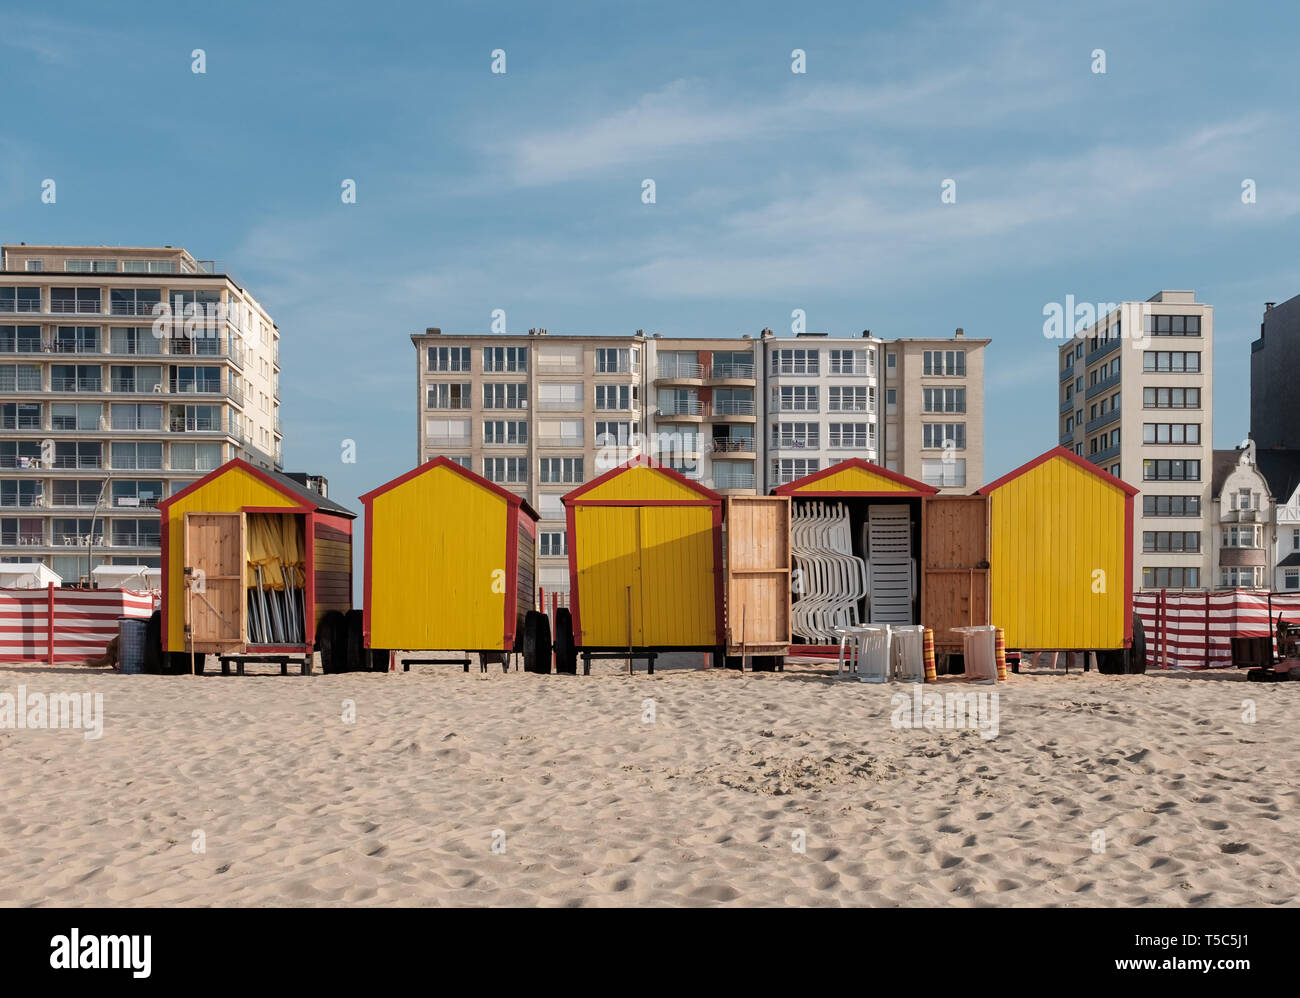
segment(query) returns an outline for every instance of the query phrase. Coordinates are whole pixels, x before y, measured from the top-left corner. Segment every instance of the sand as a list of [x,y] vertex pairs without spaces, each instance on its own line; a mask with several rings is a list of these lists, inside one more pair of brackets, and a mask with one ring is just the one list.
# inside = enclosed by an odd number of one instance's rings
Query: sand
[[[73,730],[0,730],[0,905],[960,905],[1171,906],[1295,905],[1300,894],[1300,684],[1246,684],[1240,676],[1033,674],[1000,685],[998,737],[971,730],[900,729],[891,724],[891,697],[912,687],[835,681],[823,665],[792,665],[783,675],[674,670],[630,677],[604,662],[587,678],[415,666],[408,675],[151,677],[38,666],[0,668],[0,691],[102,692],[106,724],[98,741]],[[945,678],[939,692],[988,688]],[[1242,718],[1246,699],[1256,703],[1253,724]]]

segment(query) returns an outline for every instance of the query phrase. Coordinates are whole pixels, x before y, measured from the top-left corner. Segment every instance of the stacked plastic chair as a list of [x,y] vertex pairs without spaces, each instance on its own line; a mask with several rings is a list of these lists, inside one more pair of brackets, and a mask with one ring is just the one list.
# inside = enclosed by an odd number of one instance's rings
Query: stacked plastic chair
[[866,566],[863,560],[853,555],[849,513],[845,504],[804,503],[793,511],[791,525],[791,550],[800,585],[792,610],[792,630],[812,642],[828,643],[840,640],[842,629],[861,625],[858,604],[867,594]]

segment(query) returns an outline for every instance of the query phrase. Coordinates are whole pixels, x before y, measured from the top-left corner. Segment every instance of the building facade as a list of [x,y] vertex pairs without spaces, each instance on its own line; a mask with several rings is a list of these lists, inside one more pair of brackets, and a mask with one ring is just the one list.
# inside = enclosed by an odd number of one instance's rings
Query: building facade
[[764,333],[768,443],[765,485],[769,488],[823,469],[848,457],[859,457],[939,488],[941,492],[970,492],[983,485],[984,441],[983,352],[990,340],[968,338],[960,328],[952,338],[906,338],[883,340],[866,331],[857,339],[809,333],[786,338]]
[[70,583],[86,578],[98,565],[160,565],[158,502],[234,456],[277,471],[281,468],[279,329],[248,291],[209,261],[200,261],[181,249],[18,245],[0,248],[0,389],[0,560],[44,563]]
[[1059,443],[1142,491],[1134,526],[1134,588],[1169,589],[1213,587],[1211,498],[1213,406],[1213,307],[1196,301],[1194,292],[1165,290],[1144,302],[1126,302],[1097,308],[1098,321],[1067,338],[1059,349]]
[[1266,479],[1256,464],[1254,443],[1248,440],[1244,447],[1231,450],[1214,450],[1210,539],[1214,577],[1206,582],[1207,587],[1253,589],[1269,589],[1274,575],[1276,540],[1275,507]]
[[[432,328],[411,337],[418,355],[418,463],[443,455],[526,498],[539,511],[538,579],[546,590],[567,590],[567,539],[561,495],[634,457],[645,455],[724,494],[754,494],[852,456],[893,461],[890,466],[955,491],[971,491],[983,483],[982,349],[989,341],[963,338],[885,341],[873,338],[777,337],[769,331],[733,338],[669,338],[658,335],[587,336],[553,335],[540,328],[525,334],[447,334]],[[893,409],[882,415],[879,409],[880,375],[892,355],[896,373],[889,381]],[[934,425],[909,435],[902,424],[912,410]]]
[[1300,294],[1281,304],[1266,303],[1258,339],[1252,342],[1250,364],[1251,390],[1250,413],[1250,435],[1260,449],[1300,449],[1300,407],[1295,404],[1296,385],[1300,383]]

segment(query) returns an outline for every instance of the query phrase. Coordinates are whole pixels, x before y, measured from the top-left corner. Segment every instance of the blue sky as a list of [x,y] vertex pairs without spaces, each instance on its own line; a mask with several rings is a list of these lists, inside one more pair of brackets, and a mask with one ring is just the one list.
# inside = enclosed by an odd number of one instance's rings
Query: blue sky
[[[721,336],[789,328],[791,310],[805,309],[810,329],[837,334],[989,336],[986,476],[991,479],[1055,444],[1056,345],[1041,335],[1045,303],[1145,299],[1161,288],[1190,289],[1216,308],[1216,446],[1234,446],[1248,430],[1249,352],[1264,304],[1300,293],[1295,236],[1300,218],[1295,60],[1300,4],[993,4],[370,3],[305,5],[7,2],[0,16],[0,76],[8,115],[0,134],[0,241],[184,246],[198,257],[226,261],[281,326],[286,466],[325,474],[343,503],[412,466],[417,455],[413,331],[486,331],[493,308],[506,310],[509,330]],[[40,203],[42,179],[57,180],[57,204]],[[957,204],[940,204],[943,179],[957,180]],[[357,181],[357,204],[340,203],[342,179]],[[807,51],[807,74],[791,73],[792,49]],[[342,440],[357,441],[357,464],[341,464]],[[643,178],[657,182],[657,204],[640,202]],[[207,73],[191,73],[192,49],[205,49]],[[1241,182],[1256,181],[1258,202],[1241,204]],[[495,48],[506,50],[506,74],[489,72]],[[1106,50],[1106,74],[1090,71],[1095,48]]]

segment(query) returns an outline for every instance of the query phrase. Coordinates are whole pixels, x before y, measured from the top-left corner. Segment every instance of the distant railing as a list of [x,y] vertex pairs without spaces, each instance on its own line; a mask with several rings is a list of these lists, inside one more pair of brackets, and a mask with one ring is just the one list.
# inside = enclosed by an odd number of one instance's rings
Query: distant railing
[[697,399],[678,399],[666,402],[661,402],[658,407],[658,412],[660,416],[675,415],[699,415],[703,413],[702,403]]
[[51,390],[62,392],[103,392],[103,384],[100,378],[89,378],[83,379],[77,378],[57,377],[51,376]]
[[710,376],[713,379],[737,379],[754,380],[754,366],[750,364],[725,363],[712,365]]
[[753,488],[755,483],[755,476],[753,472],[743,471],[719,473],[719,469],[715,464],[713,471],[714,488],[724,490]]
[[715,415],[753,415],[755,411],[755,404],[753,400],[739,400],[723,399],[712,402],[712,410]]
[[659,365],[659,379],[683,378],[688,379],[702,379],[703,366],[698,363],[689,362],[668,358],[660,358]]
[[754,452],[755,448],[753,439],[741,438],[729,439],[713,438],[712,445],[714,452],[719,453]]
[[50,314],[103,314],[101,301],[97,299],[85,301],[77,300],[73,301],[52,299],[50,305]]

